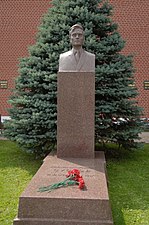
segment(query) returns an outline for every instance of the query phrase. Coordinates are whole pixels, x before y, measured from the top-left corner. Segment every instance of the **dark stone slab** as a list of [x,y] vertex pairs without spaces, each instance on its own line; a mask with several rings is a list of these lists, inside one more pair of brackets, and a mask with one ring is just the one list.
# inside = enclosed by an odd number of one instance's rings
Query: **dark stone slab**
[[[95,159],[88,159],[82,158],[78,159],[70,158],[65,158],[61,159],[54,156],[47,156],[43,164],[34,177],[26,189],[22,194],[19,201],[19,206],[18,217],[14,221],[14,225],[64,225],[68,224],[75,225],[113,225],[111,211],[109,201],[106,178],[105,169],[105,163],[104,154],[101,152],[96,155]],[[84,191],[80,190],[77,185],[58,189],[48,193],[46,192],[41,193],[37,191],[39,187],[44,186],[61,181],[65,179],[65,175],[67,171],[74,168],[79,169],[85,181],[86,187]]]
[[58,95],[57,100],[58,98],[57,111],[58,115],[57,116],[57,156],[60,158],[66,157],[71,158],[69,157],[78,158],[94,158],[94,128],[95,106],[95,74],[90,72],[58,72]]

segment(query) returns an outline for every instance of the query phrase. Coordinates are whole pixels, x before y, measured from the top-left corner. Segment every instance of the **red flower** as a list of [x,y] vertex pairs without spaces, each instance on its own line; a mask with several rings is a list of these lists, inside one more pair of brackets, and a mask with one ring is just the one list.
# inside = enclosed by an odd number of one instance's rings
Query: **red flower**
[[66,177],[70,177],[74,180],[77,180],[80,176],[80,171],[78,169],[74,169],[70,171],[69,170],[66,176]]
[[79,185],[79,189],[83,189],[85,185],[85,183],[82,176],[81,177],[80,172],[78,169],[75,169],[68,171],[66,175],[67,178],[64,181],[53,184],[45,187],[41,187],[39,188],[39,192],[49,191],[47,192],[49,192],[53,190],[61,187],[65,187],[71,185],[75,185],[75,184]]
[[81,177],[80,172],[78,169],[74,169],[69,171],[68,172],[66,176],[68,178],[70,178],[70,180],[75,180],[78,185],[79,183],[79,188],[82,189],[84,188],[85,184],[85,183],[82,176]]
[[73,169],[71,172],[75,175],[79,176],[80,175],[80,171],[77,169]]
[[81,176],[78,180],[79,184],[79,188],[82,189],[84,188],[85,184],[85,183],[82,177]]

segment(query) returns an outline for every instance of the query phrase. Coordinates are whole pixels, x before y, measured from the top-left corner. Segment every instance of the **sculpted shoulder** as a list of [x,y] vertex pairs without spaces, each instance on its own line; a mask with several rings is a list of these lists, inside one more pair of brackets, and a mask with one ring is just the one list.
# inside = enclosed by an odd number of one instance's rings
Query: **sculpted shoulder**
[[95,58],[95,54],[85,51],[86,54],[90,57]]
[[71,50],[66,52],[65,52],[61,54],[60,55],[60,59],[63,58],[64,58],[70,55],[71,53],[72,55],[72,51]]

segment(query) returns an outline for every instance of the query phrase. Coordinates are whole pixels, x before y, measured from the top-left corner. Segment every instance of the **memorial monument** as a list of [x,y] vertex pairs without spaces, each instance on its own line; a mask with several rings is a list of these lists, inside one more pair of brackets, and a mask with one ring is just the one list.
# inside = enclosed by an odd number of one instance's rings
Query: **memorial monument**
[[[73,49],[60,55],[58,78],[57,112],[58,110],[57,123],[57,155],[50,154],[45,158],[44,162],[26,189],[22,194],[19,200],[19,205],[18,216],[14,221],[14,225],[64,225],[68,224],[75,225],[113,225],[107,186],[105,166],[105,160],[103,152],[94,152],[94,129],[95,99],[95,55],[84,50],[82,47],[84,40],[84,32],[82,26],[78,24],[76,24],[70,28],[70,39]],[[81,190],[74,186],[62,187],[50,192],[38,192],[39,187],[59,182],[65,179],[67,172],[73,169],[79,169],[85,181],[85,189]]]
[[58,157],[73,157],[94,158],[94,125],[95,103],[95,55],[86,51],[82,47],[84,40],[84,32],[82,26],[76,23],[70,30],[69,35],[72,46],[71,50],[60,55],[59,65],[58,84],[58,103],[57,107],[58,111],[57,126],[57,153]]

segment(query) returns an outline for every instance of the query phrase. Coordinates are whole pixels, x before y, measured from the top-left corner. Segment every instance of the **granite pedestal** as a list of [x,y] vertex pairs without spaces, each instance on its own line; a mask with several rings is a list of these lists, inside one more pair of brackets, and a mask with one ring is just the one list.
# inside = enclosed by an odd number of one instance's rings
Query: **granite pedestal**
[[[47,156],[43,164],[19,199],[19,206],[18,217],[14,221],[14,225],[68,225],[66,224],[75,225],[112,225],[112,219],[107,187],[105,169],[105,160],[103,152],[99,152],[101,153],[97,153],[94,159],[72,158],[66,158],[60,159],[55,156]],[[64,180],[68,170],[74,169],[73,168],[79,169],[85,181],[86,186],[85,190],[80,190],[77,185],[58,189],[48,193],[46,192],[41,193],[37,191],[39,187],[44,186]]]
[[91,72],[59,72],[58,77],[58,91],[57,118],[57,156],[61,158],[62,157],[89,158],[94,158],[94,127],[95,121],[94,123],[95,111],[95,73]]

